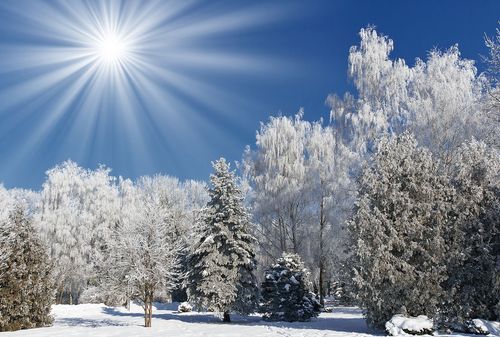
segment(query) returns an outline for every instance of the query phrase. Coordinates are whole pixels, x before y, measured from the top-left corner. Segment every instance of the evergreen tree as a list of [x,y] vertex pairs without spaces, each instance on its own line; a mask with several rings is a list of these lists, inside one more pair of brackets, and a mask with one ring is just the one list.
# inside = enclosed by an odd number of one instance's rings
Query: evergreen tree
[[320,303],[316,299],[314,294],[309,290],[310,284],[308,277],[309,272],[304,266],[299,256],[295,254],[285,254],[276,261],[278,262],[265,272],[265,278],[262,284],[262,302],[260,308],[260,312],[264,314],[263,318],[267,320],[290,321],[306,321],[319,315],[320,309]]
[[500,159],[498,151],[488,147],[482,142],[473,141],[463,145],[456,154],[452,169],[452,182],[456,188],[455,217],[454,225],[450,229],[447,239],[447,244],[449,248],[448,271],[449,279],[447,283],[449,294],[448,302],[444,309],[448,319],[457,320],[461,323],[469,319],[480,318],[491,320],[500,320],[500,271],[499,267],[500,257]]
[[198,220],[196,238],[188,259],[188,272],[186,282],[189,300],[199,308],[203,308],[211,311],[224,313],[224,321],[230,321],[230,310],[247,315],[255,310],[258,298],[258,289],[254,272],[256,266],[254,249],[255,239],[249,232],[251,224],[249,215],[243,204],[243,196],[236,183],[235,175],[230,169],[224,157],[213,163],[214,172],[211,176],[212,187],[209,191],[210,200],[202,211]]
[[382,139],[375,155],[371,166],[365,169],[359,180],[359,197],[355,214],[349,225],[355,248],[355,284],[361,304],[367,309],[368,323],[381,328],[395,313],[406,313],[412,316],[425,315],[434,317],[444,298],[444,291],[440,284],[446,279],[445,260],[445,243],[443,239],[443,230],[446,224],[452,192],[446,178],[440,175],[429,151],[418,147],[415,138],[406,132],[397,137]]
[[6,331],[45,326],[51,324],[52,319],[50,315],[51,305],[54,300],[54,289],[51,276],[51,266],[45,249],[36,235],[30,219],[26,215],[23,207],[17,204],[11,212],[7,220],[0,224],[0,245],[1,249],[0,268],[0,331]]

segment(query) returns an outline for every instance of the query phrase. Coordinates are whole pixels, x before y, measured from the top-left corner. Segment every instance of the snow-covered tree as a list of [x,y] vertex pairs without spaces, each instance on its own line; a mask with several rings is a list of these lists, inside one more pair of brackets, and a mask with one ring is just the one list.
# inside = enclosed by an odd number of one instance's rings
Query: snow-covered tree
[[261,129],[257,136],[256,149],[247,149],[244,159],[244,173],[250,188],[249,199],[257,225],[262,264],[269,265],[284,252],[293,252],[300,255],[310,270],[321,297],[324,296],[326,280],[334,276],[334,271],[344,258],[343,243],[345,232],[343,225],[350,213],[354,192],[351,182],[351,169],[356,163],[356,157],[349,145],[348,135],[343,128],[341,112],[332,106],[331,124],[327,125],[322,121],[310,122],[304,120],[302,109],[296,116],[271,118],[267,124],[262,124]]
[[416,64],[412,69],[413,77],[408,87],[408,104],[410,112],[408,126],[415,136],[421,146],[425,146],[436,156],[441,159],[442,164],[448,166],[452,158],[453,152],[465,141],[475,137],[483,140],[486,135],[484,128],[484,117],[481,106],[485,93],[485,77],[477,75],[477,70],[473,61],[462,58],[456,45],[443,52],[436,50],[431,51],[426,61],[417,59]]
[[54,289],[51,271],[51,265],[44,246],[38,237],[32,223],[32,219],[25,214],[24,205],[17,203],[10,211],[9,217],[0,220],[0,331],[16,330],[49,325],[52,321],[50,314],[51,306],[54,300]]
[[414,316],[425,314],[433,318],[444,298],[444,291],[441,286],[446,277],[445,263],[445,245],[443,234],[448,218],[449,205],[453,194],[445,177],[438,173],[437,165],[428,150],[417,147],[417,142],[411,134],[405,133],[397,137],[383,138],[379,144],[371,165],[365,168],[359,180],[359,197],[356,210],[349,227],[355,249],[355,284],[360,302],[367,311],[367,318],[370,324],[381,327],[396,313],[405,313]]
[[267,320],[290,321],[306,321],[319,315],[320,311],[320,304],[310,289],[309,272],[298,255],[284,253],[282,257],[278,259],[276,263],[266,270],[261,288],[262,301],[260,305],[260,312],[263,313],[263,318]]
[[54,261],[58,292],[57,302],[78,302],[78,298],[82,291],[89,285],[95,284],[97,276],[101,270],[100,266],[106,258],[107,242],[110,238],[111,230],[117,221],[118,211],[118,193],[114,182],[114,178],[109,175],[110,170],[102,167],[94,171],[81,168],[73,162],[68,161],[48,171],[41,195],[39,210],[36,217],[36,223],[39,228],[42,239],[48,243],[50,258]]
[[109,287],[111,291],[122,293],[123,297],[139,300],[144,307],[145,327],[151,327],[152,313],[152,305],[155,295],[160,291],[169,291],[175,286],[178,276],[178,264],[179,238],[176,232],[176,211],[174,207],[175,203],[168,194],[168,190],[162,188],[162,177],[142,177],[135,186],[129,181],[123,181],[121,185],[122,209],[121,218],[116,227],[111,241],[110,256],[107,266],[107,272],[102,282],[102,287]]
[[306,142],[307,174],[308,179],[306,185],[310,194],[309,200],[312,213],[312,219],[317,225],[311,222],[310,227],[310,232],[317,240],[307,240],[312,259],[312,263],[316,262],[318,291],[322,305],[327,280],[339,276],[338,268],[344,260],[343,248],[346,232],[343,225],[350,214],[354,191],[351,178],[350,170],[355,157],[351,150],[346,146],[340,131],[333,126],[323,126],[321,121],[312,123]]
[[7,219],[14,203],[12,196],[9,192],[3,185],[4,184],[0,184],[0,221],[3,221]]
[[500,28],[497,28],[495,37],[486,36],[485,40],[486,45],[489,49],[489,56],[484,58],[488,67],[487,68],[486,74],[489,81],[488,94],[485,105],[486,117],[489,122],[487,131],[489,131],[488,143],[493,145],[498,149],[500,146],[500,141],[498,135],[500,132]]
[[256,262],[255,257],[255,239],[250,233],[250,217],[243,203],[243,196],[237,184],[235,176],[226,160],[222,158],[213,163],[214,172],[210,178],[212,186],[209,191],[210,200],[201,212],[194,237],[194,242],[188,260],[188,272],[186,282],[189,300],[198,307],[223,314],[224,321],[230,321],[230,312],[234,311],[243,314],[251,313],[255,311],[258,299],[258,288],[255,275]]
[[348,117],[354,127],[352,130],[358,137],[357,151],[364,151],[371,148],[379,135],[389,132],[401,132],[405,127],[405,118],[409,114],[407,105],[408,95],[408,84],[412,77],[411,71],[403,59],[392,60],[388,57],[395,47],[393,41],[387,37],[377,33],[373,27],[368,27],[360,30],[359,34],[361,38],[360,45],[351,47],[348,59],[348,73],[354,84],[358,95],[353,103],[349,98],[345,101],[356,111]]
[[187,274],[188,270],[187,258],[189,254],[190,244],[191,246],[190,237],[198,215],[201,209],[206,205],[209,200],[208,192],[206,183],[192,180],[181,183],[176,180],[178,182],[169,188],[172,199],[175,203],[176,215],[176,233],[180,247],[179,254],[180,273],[181,277],[176,287],[172,293],[172,301],[187,301],[187,290],[185,286],[184,278]]
[[412,131],[420,145],[426,147],[445,164],[450,162],[453,151],[459,147],[462,142],[473,137],[484,139],[489,135],[484,121],[485,117],[481,107],[485,97],[485,77],[478,74],[473,61],[462,58],[456,45],[445,51],[434,50],[430,52],[426,60],[417,59],[413,67],[408,66],[403,59],[390,59],[390,54],[394,48],[394,42],[386,36],[379,34],[372,26],[360,30],[361,41],[359,46],[352,46],[349,55],[349,76],[353,80],[356,91],[354,94],[347,94],[341,99],[330,96],[329,101],[335,103],[336,111],[345,111],[345,129],[349,131],[353,149],[359,154],[370,153],[377,139],[386,134],[398,134],[406,130]]
[[288,251],[298,253],[303,252],[307,228],[308,217],[311,215],[308,211],[309,194],[305,192],[307,174],[305,152],[306,138],[310,124],[302,119],[303,112],[302,110],[294,117],[271,117],[267,124],[261,124],[261,128],[257,135],[255,150],[247,149],[244,160],[246,175],[252,188],[252,210],[255,221],[260,248],[265,256],[264,262],[267,266],[284,252]]
[[500,177],[500,155],[497,150],[489,148],[482,142],[473,141],[463,145],[456,153],[451,170],[452,174],[452,182],[456,189],[455,206],[454,211],[456,215],[453,226],[448,226],[447,244],[448,248],[448,274],[447,289],[450,294],[444,310],[448,320],[453,320],[463,324],[467,319],[480,318],[497,321],[500,317]]
[[342,242],[345,236],[343,224],[350,214],[354,191],[351,185],[351,168],[356,157],[347,145],[348,141],[339,122],[340,117],[332,115],[339,112],[332,109],[331,125],[324,125],[323,121],[311,122],[303,120],[303,110],[293,117],[283,116],[271,119],[267,124],[262,124],[261,129],[257,136],[256,149],[247,149],[244,159],[244,171],[249,187],[249,199],[257,226],[257,235],[261,252],[262,265],[268,265],[285,252],[293,252],[299,254],[310,269],[321,298],[325,293],[326,281],[333,276],[334,269],[340,264],[344,257]]

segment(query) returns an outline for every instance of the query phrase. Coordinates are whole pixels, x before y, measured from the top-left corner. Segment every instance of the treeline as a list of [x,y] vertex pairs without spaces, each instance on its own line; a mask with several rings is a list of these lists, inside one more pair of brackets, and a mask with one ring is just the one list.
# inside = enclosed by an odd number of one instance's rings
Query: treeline
[[[21,207],[46,248],[58,303],[104,302],[120,304],[130,298],[141,299],[149,315],[148,304],[157,296],[171,292],[181,300],[184,295],[199,306],[228,314],[232,310],[244,313],[255,310],[256,283],[269,265],[279,268],[282,253],[298,255],[311,274],[305,278],[306,289],[310,279],[320,301],[334,289],[333,284],[343,284],[344,298],[356,302],[366,309],[369,322],[380,327],[397,312],[412,315],[426,314],[440,322],[461,322],[478,317],[498,320],[500,312],[499,172],[500,92],[498,86],[500,33],[486,41],[490,54],[486,59],[487,71],[479,75],[473,61],[462,58],[456,45],[445,51],[432,50],[426,60],[417,59],[412,67],[403,60],[390,58],[394,42],[370,28],[360,30],[361,44],[350,49],[348,71],[356,91],[342,96],[330,95],[326,101],[332,109],[328,120],[306,121],[302,109],[294,116],[271,117],[258,131],[255,145],[247,148],[237,166],[239,175],[234,175],[224,161],[216,161],[210,188],[204,182],[180,182],[175,178],[162,176],[144,177],[135,181],[113,177],[105,166],[90,171],[68,161],[47,172],[47,178],[40,192],[0,189],[2,229],[13,221],[12,210]],[[241,255],[225,254],[208,248],[227,246],[229,236]],[[206,281],[221,288],[214,293],[189,287]],[[203,271],[208,267],[219,270],[219,274]]]

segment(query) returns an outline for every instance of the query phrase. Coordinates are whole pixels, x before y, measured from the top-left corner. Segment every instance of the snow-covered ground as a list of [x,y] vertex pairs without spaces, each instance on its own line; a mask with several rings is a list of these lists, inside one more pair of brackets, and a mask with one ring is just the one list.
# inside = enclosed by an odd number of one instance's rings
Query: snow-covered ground
[[[117,308],[94,304],[82,305],[57,305],[53,307],[55,322],[52,327],[0,333],[0,337],[15,336],[65,337],[112,336],[129,337],[140,336],[211,337],[261,337],[275,336],[298,337],[320,337],[337,336],[350,337],[379,336],[384,334],[373,332],[367,327],[359,309],[347,307],[336,307],[332,313],[322,313],[320,317],[311,322],[300,323],[264,322],[257,316],[246,317],[232,316],[233,322],[224,324],[210,313],[177,313],[177,305],[157,305],[153,314],[152,328],[144,328],[142,307],[133,305],[130,312],[123,308]],[[445,335],[450,337],[463,335]]]

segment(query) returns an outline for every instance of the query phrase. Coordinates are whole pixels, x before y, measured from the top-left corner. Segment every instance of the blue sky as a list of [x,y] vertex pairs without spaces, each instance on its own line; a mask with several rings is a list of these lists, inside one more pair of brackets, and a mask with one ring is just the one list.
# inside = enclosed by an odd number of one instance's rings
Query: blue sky
[[[322,1],[212,1],[208,2],[124,1],[76,1],[3,0],[0,4],[0,179],[6,187],[40,188],[46,170],[67,159],[72,159],[82,166],[94,169],[100,163],[112,168],[113,174],[133,178],[147,174],[162,173],[184,178],[206,179],[211,171],[210,161],[223,155],[231,161],[240,159],[245,145],[253,144],[260,121],[266,121],[270,115],[291,115],[304,106],[306,118],[311,120],[329,116],[324,98],[331,92],[341,94],[351,88],[347,76],[347,58],[349,47],[358,43],[358,30],[370,24],[395,41],[394,57],[402,57],[412,65],[416,57],[425,58],[427,51],[435,47],[445,49],[458,42],[463,57],[477,60],[487,52],[483,40],[484,33],[493,34],[500,18],[500,1]],[[102,58],[100,46],[111,41],[106,34],[111,26],[119,41],[121,50],[128,50],[117,62]],[[484,66],[477,62],[480,72]]]

